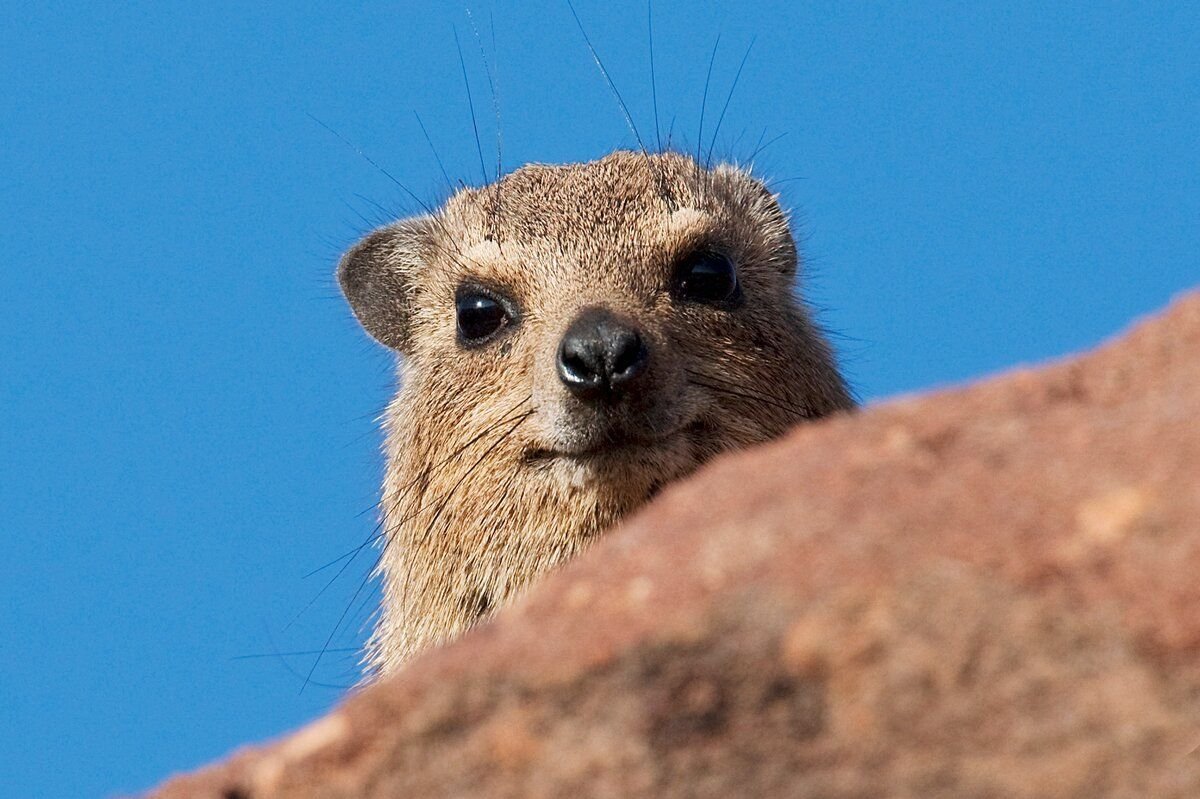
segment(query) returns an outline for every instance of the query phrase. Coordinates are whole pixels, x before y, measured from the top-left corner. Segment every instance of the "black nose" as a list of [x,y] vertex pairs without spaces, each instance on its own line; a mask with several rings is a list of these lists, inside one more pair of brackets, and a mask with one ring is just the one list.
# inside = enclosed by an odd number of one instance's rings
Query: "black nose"
[[634,327],[605,309],[593,307],[584,309],[571,324],[562,338],[558,353],[558,373],[562,381],[573,394],[582,399],[612,398],[626,391],[645,370],[649,359],[649,354],[639,333]]

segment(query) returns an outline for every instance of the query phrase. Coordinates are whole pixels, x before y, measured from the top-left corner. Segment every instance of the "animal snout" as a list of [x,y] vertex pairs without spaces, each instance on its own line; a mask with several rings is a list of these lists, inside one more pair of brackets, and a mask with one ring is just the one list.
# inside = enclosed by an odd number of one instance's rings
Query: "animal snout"
[[571,394],[583,400],[615,399],[629,390],[646,371],[649,360],[649,352],[641,334],[635,326],[605,308],[590,307],[582,310],[566,330],[558,349],[557,368],[559,377]]

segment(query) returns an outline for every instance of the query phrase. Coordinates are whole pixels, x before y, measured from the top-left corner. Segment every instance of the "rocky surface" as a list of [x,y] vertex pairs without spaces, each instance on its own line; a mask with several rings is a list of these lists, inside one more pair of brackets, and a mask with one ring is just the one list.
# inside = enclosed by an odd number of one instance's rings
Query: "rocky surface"
[[1018,371],[960,390],[892,402],[853,416],[798,429],[784,441],[718,461],[693,479],[672,487],[625,528],[540,585],[524,602],[458,643],[418,659],[404,675],[352,697],[334,713],[281,741],[163,785],[157,797],[611,797],[646,796],[959,797],[1200,797],[1200,293],[1092,354],[1045,368]]

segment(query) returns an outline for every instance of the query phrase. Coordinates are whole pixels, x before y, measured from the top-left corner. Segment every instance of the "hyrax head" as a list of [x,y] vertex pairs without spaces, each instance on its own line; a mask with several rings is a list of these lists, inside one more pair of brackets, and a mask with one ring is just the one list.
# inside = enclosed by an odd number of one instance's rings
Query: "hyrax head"
[[852,405],[827,344],[794,294],[798,254],[783,211],[764,185],[735,166],[703,167],[684,155],[618,152],[594,162],[563,166],[527,165],[486,188],[459,191],[438,212],[380,228],[354,247],[339,264],[339,281],[358,319],[374,338],[403,355],[403,385],[387,416],[388,458],[384,503],[388,537],[383,566],[386,587],[383,619],[374,644],[377,652],[393,648],[402,656],[426,641],[445,637],[499,601],[651,495],[664,482],[685,474],[720,451],[765,441],[798,422]]

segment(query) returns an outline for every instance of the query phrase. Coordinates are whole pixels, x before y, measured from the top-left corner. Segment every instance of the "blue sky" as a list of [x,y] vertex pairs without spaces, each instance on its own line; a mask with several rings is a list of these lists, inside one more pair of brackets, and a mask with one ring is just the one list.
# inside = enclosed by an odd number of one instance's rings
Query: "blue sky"
[[[0,534],[1,763],[12,796],[86,796],[144,789],[170,772],[200,765],[245,742],[279,734],[326,710],[355,675],[352,652],[330,652],[301,692],[313,656],[280,654],[321,648],[360,583],[364,559],[314,600],[329,572],[303,577],[368,535],[380,466],[372,418],[392,389],[390,358],[357,330],[331,279],[338,253],[373,223],[414,206],[385,176],[311,118],[332,127],[422,196],[439,201],[447,187],[413,114],[418,111],[452,178],[481,179],[452,27],[460,32],[487,152],[496,135],[479,48],[464,8],[453,4],[254,3],[14,4],[0,30],[0,341]],[[1200,281],[1200,11],[1189,4],[746,3],[656,2],[655,49],[661,125],[694,145],[708,60],[719,32],[707,129],[752,38],[755,46],[717,141],[718,154],[746,157],[760,137],[782,136],[756,160],[795,210],[808,259],[807,292],[838,339],[852,381],[867,400],[943,385],[1087,348]],[[562,2],[478,2],[471,10],[497,75],[506,163],[580,161],[633,143]],[[644,3],[578,1],[578,8],[643,132],[653,130]],[[353,648],[370,607],[355,607],[331,646]]]

